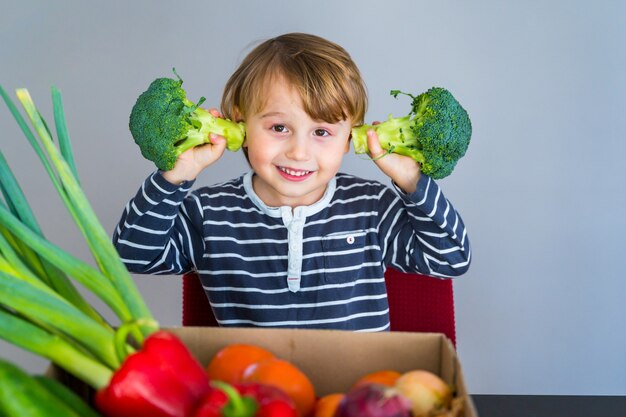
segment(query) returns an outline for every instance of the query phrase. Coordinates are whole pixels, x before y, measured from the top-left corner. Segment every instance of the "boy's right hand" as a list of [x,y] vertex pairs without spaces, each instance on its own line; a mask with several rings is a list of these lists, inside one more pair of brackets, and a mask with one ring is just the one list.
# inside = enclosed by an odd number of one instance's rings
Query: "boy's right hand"
[[[170,183],[178,185],[185,181],[190,181],[196,179],[200,172],[219,159],[223,154],[226,148],[226,139],[220,135],[210,134],[210,143],[195,147],[184,152],[179,156],[173,169],[162,173],[163,177]],[[223,118],[222,114],[216,109],[213,108],[208,111],[214,116]]]
[[398,186],[407,194],[415,192],[417,184],[421,176],[421,165],[410,157],[388,152],[381,147],[377,133],[374,129],[367,130],[367,138],[369,153],[376,165]]

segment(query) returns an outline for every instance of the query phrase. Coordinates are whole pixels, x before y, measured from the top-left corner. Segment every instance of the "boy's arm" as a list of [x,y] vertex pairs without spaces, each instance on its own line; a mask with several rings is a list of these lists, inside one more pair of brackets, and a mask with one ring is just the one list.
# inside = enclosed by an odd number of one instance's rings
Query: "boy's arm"
[[[194,254],[202,253],[203,241],[200,232],[202,228],[203,212],[196,196],[191,196],[188,200],[188,207],[185,206],[185,198],[199,173],[223,156],[226,146],[226,139],[220,135],[210,134],[210,142],[187,150],[179,156],[173,169],[165,172],[157,171],[146,180],[136,195],[127,205],[113,237],[113,241],[123,261],[131,272],[160,274],[173,273],[180,274],[194,269]],[[211,114],[216,117],[224,117],[215,109],[210,109]]]
[[[202,244],[191,217],[196,218],[202,214],[198,209],[189,216],[187,208],[183,206],[183,202],[194,181],[185,182],[179,185],[170,184],[159,172],[154,172],[143,184],[135,196],[127,205],[113,236],[113,242],[122,260],[131,272],[158,274],[178,274],[188,272],[194,268],[193,253],[198,253],[195,247]],[[195,204],[190,204],[191,209]]]
[[387,154],[380,145],[376,132],[371,128],[367,133],[368,146],[370,154],[377,166],[390,178],[399,197],[381,203],[381,207],[387,207],[380,225],[380,231],[383,231],[384,259],[386,265],[391,265],[404,272],[411,271],[439,277],[459,276],[468,270],[471,259],[471,251],[464,224],[460,216],[442,193],[435,181],[421,173],[420,164],[409,157],[396,154]]
[[422,174],[413,193],[406,193],[395,184],[393,185],[398,196],[382,216],[381,230],[386,230],[385,243],[385,263],[405,272],[417,272],[443,278],[458,276],[468,271],[471,260],[471,249],[465,226],[461,217],[444,195],[436,182],[429,177]]

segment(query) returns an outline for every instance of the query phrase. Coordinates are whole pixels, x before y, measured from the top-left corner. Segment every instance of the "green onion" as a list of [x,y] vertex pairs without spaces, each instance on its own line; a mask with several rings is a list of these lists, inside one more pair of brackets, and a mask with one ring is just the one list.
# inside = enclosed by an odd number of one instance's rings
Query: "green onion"
[[10,212],[0,205],[0,223],[9,230],[23,242],[60,269],[66,272],[100,298],[119,317],[122,322],[134,319],[119,293],[105,276],[93,267],[59,248],[30,230],[17,220]]
[[0,271],[0,291],[2,295],[2,304],[22,315],[44,323],[49,326],[67,335],[90,352],[105,364],[113,369],[117,368],[119,364],[114,345],[114,332],[101,326],[95,321],[87,316],[71,304],[59,296],[54,296],[19,278]]
[[50,333],[24,319],[17,316],[0,308],[0,337],[17,346],[50,360],[96,389],[107,385],[113,373],[111,369],[103,365],[97,360],[58,335]]
[[[4,156],[0,152],[0,190],[4,198],[4,203],[0,200],[0,317],[0,338],[47,358],[97,389],[108,385],[113,370],[118,369],[125,357],[135,351],[135,347],[126,342],[126,333],[131,333],[137,345],[142,345],[145,336],[157,330],[158,326],[111,242],[110,237],[99,222],[79,183],[60,93],[56,88],[52,88],[52,100],[58,145],[54,143],[51,132],[26,89],[16,89],[17,96],[33,127],[32,131],[13,102],[0,85],[0,94],[38,157],[57,192],[84,238],[98,266],[92,266],[68,253],[45,238],[25,197]],[[122,323],[116,333],[95,308],[87,303],[71,280],[80,284],[108,306]]]
[[[111,242],[110,237],[101,225],[68,164],[54,144],[45,123],[26,89],[17,89],[16,93],[18,98],[27,114],[50,160],[56,169],[62,187],[57,187],[60,193],[65,196],[63,200],[85,238],[100,268],[112,281],[127,306],[135,318],[152,318],[151,314],[143,300],[128,271],[121,261]],[[62,114],[62,107],[56,110]],[[35,147],[39,146],[31,142]],[[52,172],[51,177],[55,176]]]
[[78,181],[78,176],[71,145],[70,137],[68,132],[65,118],[63,108],[62,100],[60,91],[56,87],[52,87],[52,93],[53,109],[58,141],[59,143],[59,148],[63,157],[67,163],[77,181]]
[[[37,272],[41,279],[52,287],[69,301],[94,318],[104,323],[104,321],[93,308],[81,295],[66,276],[59,270],[40,258],[19,240],[12,239],[2,227],[2,233],[14,246],[23,256],[25,261],[31,268]],[[0,151],[0,189],[12,213],[18,217],[27,226],[34,232],[42,236],[43,234],[29,205],[3,154]]]

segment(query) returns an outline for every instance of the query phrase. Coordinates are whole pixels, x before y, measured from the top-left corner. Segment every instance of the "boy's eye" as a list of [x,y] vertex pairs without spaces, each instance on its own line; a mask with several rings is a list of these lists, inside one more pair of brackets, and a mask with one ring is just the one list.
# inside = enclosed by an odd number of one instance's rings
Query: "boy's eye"
[[287,131],[287,130],[286,126],[282,125],[273,125],[270,129],[278,133],[283,133]]
[[318,136],[329,136],[330,134],[327,130],[323,129],[316,129],[314,132],[315,135]]

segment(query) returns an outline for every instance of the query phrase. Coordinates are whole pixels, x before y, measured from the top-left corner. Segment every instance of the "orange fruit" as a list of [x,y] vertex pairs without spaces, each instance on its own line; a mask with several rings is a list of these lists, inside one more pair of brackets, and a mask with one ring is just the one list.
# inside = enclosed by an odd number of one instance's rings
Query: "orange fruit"
[[231,344],[219,350],[211,360],[207,367],[207,373],[210,379],[220,380],[231,384],[241,382],[245,369],[250,365],[257,362],[274,357],[272,353],[265,349],[258,346],[245,344]]
[[333,417],[341,400],[346,396],[342,393],[331,393],[333,394],[328,394],[318,399],[315,405],[313,417]]
[[371,383],[379,384],[391,387],[394,386],[397,380],[401,375],[401,373],[393,370],[383,370],[370,373],[363,376],[356,381],[352,388],[366,384]]
[[294,401],[297,410],[300,417],[306,417],[310,415],[314,409],[316,398],[315,391],[312,383],[308,377],[297,367],[293,364],[285,360],[276,358],[271,358],[252,364],[244,371],[243,378],[243,382],[256,382],[274,386],[282,390]]

